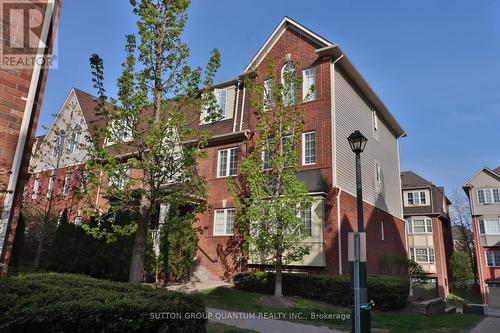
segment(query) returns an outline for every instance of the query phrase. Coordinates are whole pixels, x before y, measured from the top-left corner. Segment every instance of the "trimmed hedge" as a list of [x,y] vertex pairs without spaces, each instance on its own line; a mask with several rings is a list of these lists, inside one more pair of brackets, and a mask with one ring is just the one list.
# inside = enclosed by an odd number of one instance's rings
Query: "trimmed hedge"
[[[341,306],[348,306],[352,304],[353,300],[353,293],[350,284],[350,277],[345,275],[334,276],[318,275],[299,273],[283,273],[283,293],[288,296],[296,296],[328,302],[328,303]],[[368,294],[369,300],[373,300],[377,309],[386,310],[400,309],[406,304],[409,288],[407,281],[396,277],[377,275],[368,275]],[[274,294],[275,273],[271,272],[243,272],[234,276],[234,284],[237,289],[254,292],[268,294]]]
[[[205,332],[206,316],[204,304],[198,296],[176,293],[167,290],[95,279],[77,275],[53,273],[38,273],[0,279],[0,332],[186,332]],[[178,314],[180,318],[166,317],[165,313]],[[194,313],[200,316],[196,318],[188,315]]]

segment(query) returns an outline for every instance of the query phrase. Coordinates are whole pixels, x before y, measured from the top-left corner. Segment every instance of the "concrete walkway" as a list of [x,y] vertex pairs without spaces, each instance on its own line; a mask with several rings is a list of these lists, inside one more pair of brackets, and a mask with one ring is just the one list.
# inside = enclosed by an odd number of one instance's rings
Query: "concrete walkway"
[[180,292],[189,293],[193,293],[202,290],[206,289],[210,289],[222,286],[232,286],[232,284],[224,282],[219,279],[215,277],[204,267],[200,265],[197,265],[191,276],[190,281],[184,284],[172,285],[167,286],[167,289]]
[[488,333],[499,332],[500,330],[500,318],[494,317],[487,317],[481,321],[477,326],[470,331],[472,333]]
[[234,326],[245,329],[248,329],[264,333],[278,333],[282,332],[289,333],[343,333],[340,331],[331,329],[327,327],[323,327],[303,324],[281,320],[264,318],[258,316],[257,314],[242,312],[229,311],[211,308],[207,308],[208,320],[214,322]]

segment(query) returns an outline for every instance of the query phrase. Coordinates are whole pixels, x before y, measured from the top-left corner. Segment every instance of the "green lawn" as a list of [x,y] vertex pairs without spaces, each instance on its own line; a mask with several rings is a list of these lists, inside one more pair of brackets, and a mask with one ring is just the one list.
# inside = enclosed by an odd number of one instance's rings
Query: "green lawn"
[[[201,294],[207,306],[215,308],[253,312],[286,313],[289,321],[292,314],[302,314],[301,320],[295,315],[294,320],[310,324],[326,326],[345,331],[349,331],[351,327],[350,310],[346,308],[341,308],[322,303],[295,297],[286,298],[294,305],[288,306],[270,305],[269,296],[222,287],[204,291]],[[372,316],[372,327],[391,333],[408,332],[468,332],[482,317],[474,315],[463,315],[459,314],[441,315],[429,317],[407,312],[385,312],[373,311]],[[322,314],[323,318],[318,318],[318,314]],[[344,315],[344,320],[338,316]],[[315,320],[311,317],[316,314]]]
[[209,322],[206,327],[207,329],[207,333],[257,333],[256,331],[243,329],[218,323]]
[[457,296],[458,304],[460,308],[464,302],[476,304],[481,303],[480,292],[478,287],[472,287],[470,288],[454,288],[453,290],[453,294],[451,293],[448,294],[448,300],[447,298],[448,305],[454,305],[454,299],[453,301],[454,296]]

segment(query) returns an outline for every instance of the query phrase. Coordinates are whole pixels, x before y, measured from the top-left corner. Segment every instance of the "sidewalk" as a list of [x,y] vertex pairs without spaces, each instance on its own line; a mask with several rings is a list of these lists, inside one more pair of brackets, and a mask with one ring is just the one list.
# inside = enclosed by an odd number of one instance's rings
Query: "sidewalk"
[[500,318],[494,317],[487,317],[481,321],[477,326],[470,331],[472,333],[487,333],[498,332],[500,327]]
[[210,321],[252,330],[264,333],[278,333],[282,332],[291,333],[343,333],[343,332],[325,327],[316,326],[273,319],[253,318],[250,313],[243,312],[229,311],[211,308],[207,308],[207,312],[209,316]]

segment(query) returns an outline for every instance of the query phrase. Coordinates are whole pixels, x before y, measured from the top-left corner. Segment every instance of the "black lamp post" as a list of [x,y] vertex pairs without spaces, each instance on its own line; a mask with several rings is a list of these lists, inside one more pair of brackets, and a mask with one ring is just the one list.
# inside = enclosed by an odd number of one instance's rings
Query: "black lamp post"
[[[351,264],[351,274],[354,292],[354,311],[353,331],[357,333],[371,332],[370,317],[370,312],[368,303],[367,286],[366,255],[362,255],[366,250],[364,226],[362,189],[361,170],[361,158],[360,154],[364,151],[366,144],[368,140],[357,130],[347,137],[352,150],[356,155],[356,184],[357,206],[357,219],[358,225],[357,232],[354,233],[354,260]],[[363,245],[363,253],[361,252],[362,248],[361,245]]]

